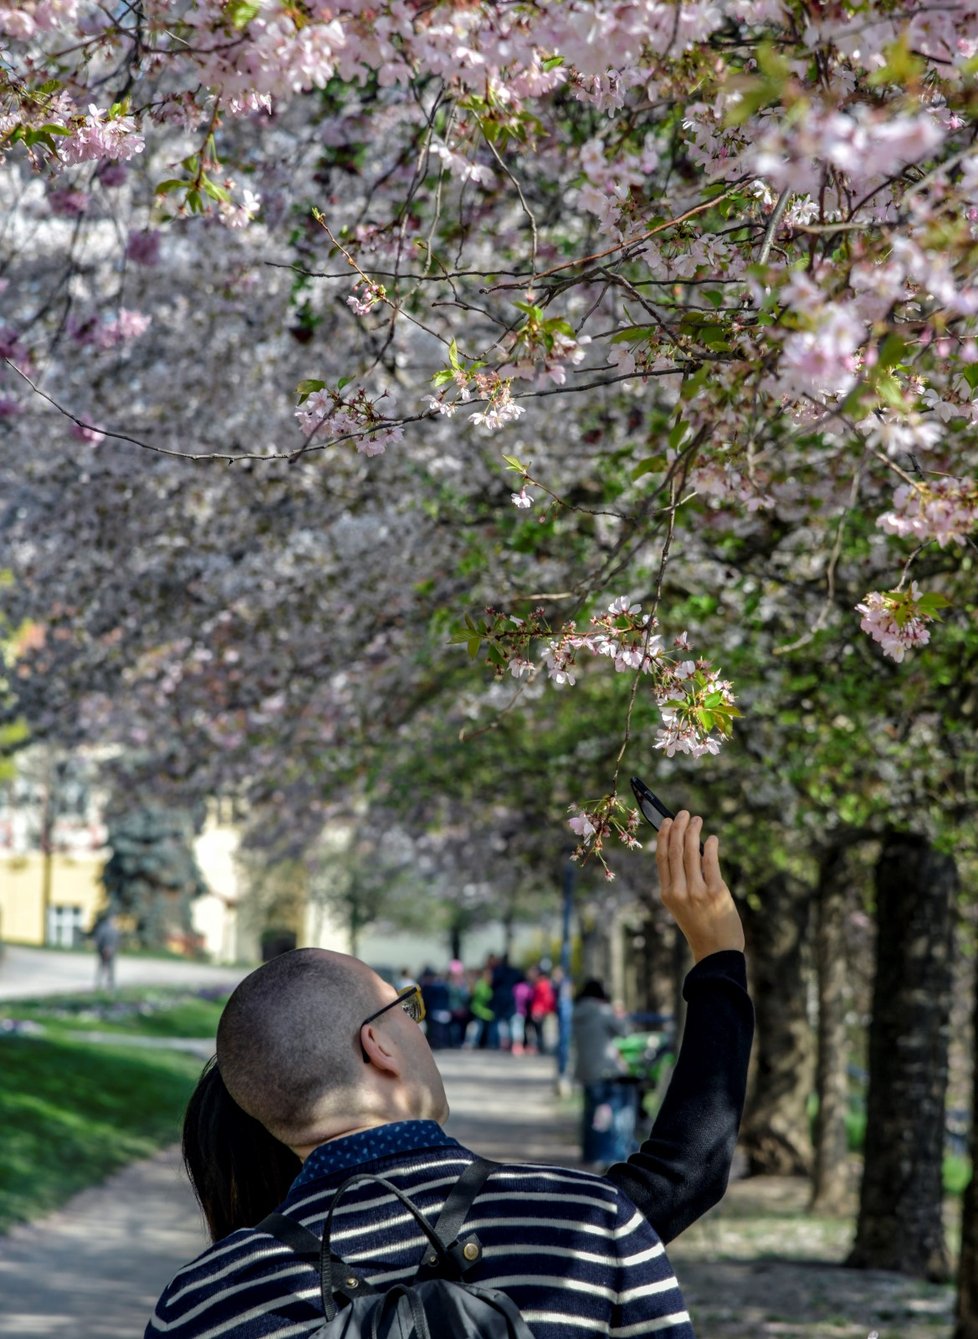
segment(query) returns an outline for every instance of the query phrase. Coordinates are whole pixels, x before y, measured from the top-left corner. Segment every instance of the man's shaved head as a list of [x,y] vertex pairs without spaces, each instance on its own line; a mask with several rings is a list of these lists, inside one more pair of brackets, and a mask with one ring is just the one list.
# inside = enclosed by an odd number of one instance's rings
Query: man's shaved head
[[230,997],[217,1030],[217,1060],[225,1085],[237,1103],[286,1145],[302,1145],[320,1122],[343,1113],[355,1122],[359,1114],[371,1114],[359,1041],[359,1023],[388,1000],[391,991],[368,966],[349,956],[320,949],[298,949],[273,958],[242,981]]

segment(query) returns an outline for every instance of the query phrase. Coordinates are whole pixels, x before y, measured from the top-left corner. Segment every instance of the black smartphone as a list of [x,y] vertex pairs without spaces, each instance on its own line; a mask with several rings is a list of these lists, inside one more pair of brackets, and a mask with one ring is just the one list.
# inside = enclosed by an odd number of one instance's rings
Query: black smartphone
[[[649,788],[640,778],[632,776],[631,781],[631,786],[641,812],[646,819],[657,832],[662,822],[666,818],[676,817]],[[701,841],[700,846],[700,855],[704,854],[704,847]]]

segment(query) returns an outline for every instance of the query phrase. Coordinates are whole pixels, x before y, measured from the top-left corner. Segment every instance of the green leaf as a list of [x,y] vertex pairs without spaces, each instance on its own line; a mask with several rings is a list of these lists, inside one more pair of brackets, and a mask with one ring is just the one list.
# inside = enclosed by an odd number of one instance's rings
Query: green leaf
[[611,337],[611,343],[636,343],[646,341],[655,333],[657,328],[649,325],[630,327],[620,331]]
[[706,383],[711,373],[711,369],[707,366],[703,366],[684,380],[680,393],[681,400],[688,401],[694,398]]
[[668,435],[668,441],[670,448],[677,451],[680,446],[688,431],[688,424],[680,418],[673,426]]
[[918,610],[930,618],[940,621],[938,611],[949,606],[952,601],[937,593],[927,593],[919,597],[916,602]]
[[724,122],[729,126],[741,125],[767,105],[781,101],[782,95],[791,77],[791,69],[787,60],[768,42],[762,42],[758,45],[756,58],[760,76],[744,80],[738,87],[740,99],[729,103]]
[[229,192],[224,188],[218,185],[205,176],[202,181],[203,190],[210,198],[220,202],[230,203],[232,198]]
[[255,0],[229,0],[224,9],[224,17],[233,27],[240,30],[246,27],[257,15],[261,9],[261,4]]
[[886,405],[898,411],[905,411],[907,407],[902,387],[890,372],[885,372],[875,382],[874,388],[881,402]]
[[307,379],[299,382],[295,390],[298,396],[298,404],[302,405],[311,393],[324,389],[326,385],[325,381],[314,379]]
[[904,361],[905,356],[909,348],[909,343],[904,337],[896,333],[890,333],[885,338],[879,348],[876,366],[880,371],[884,371]]
[[178,179],[168,179],[157,184],[154,190],[154,194],[161,195],[173,192],[173,191],[187,188],[190,184],[186,180]]
[[902,87],[917,83],[925,73],[926,67],[924,60],[913,53],[910,47],[907,31],[904,29],[897,41],[884,47],[883,52],[887,62],[880,68],[875,70],[868,76],[867,83],[874,88],[893,84]]

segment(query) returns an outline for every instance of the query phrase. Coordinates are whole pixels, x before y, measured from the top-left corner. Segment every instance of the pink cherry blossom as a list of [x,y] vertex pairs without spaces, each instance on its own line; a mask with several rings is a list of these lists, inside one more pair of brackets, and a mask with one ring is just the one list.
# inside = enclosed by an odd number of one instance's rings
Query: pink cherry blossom
[[119,116],[106,119],[106,114],[92,103],[87,114],[71,136],[63,141],[59,151],[62,161],[68,165],[89,160],[120,159],[127,160],[142,152],[145,146],[145,139],[137,130],[135,119],[130,116]]
[[902,662],[907,650],[927,644],[930,639],[929,623],[933,617],[920,607],[921,593],[915,581],[905,592],[870,592],[854,607],[861,615],[860,628],[879,644],[886,655],[897,662]]
[[902,483],[894,492],[894,508],[877,518],[877,525],[886,532],[913,539],[920,544],[932,540],[942,548],[949,544],[963,545],[978,526],[978,484],[972,480],[947,477],[912,485]]

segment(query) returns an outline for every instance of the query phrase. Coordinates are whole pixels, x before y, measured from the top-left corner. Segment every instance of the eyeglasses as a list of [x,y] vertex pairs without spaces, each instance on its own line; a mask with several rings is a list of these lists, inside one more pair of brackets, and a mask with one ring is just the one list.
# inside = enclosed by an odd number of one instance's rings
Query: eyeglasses
[[[396,1006],[400,1006],[412,1021],[419,1024],[425,1018],[426,1010],[421,990],[418,985],[414,985],[402,991],[392,1000],[380,1009],[363,1020],[358,1031],[358,1037],[362,1031],[362,1028]],[[361,1048],[362,1058],[365,1063],[371,1063],[361,1040]]]

